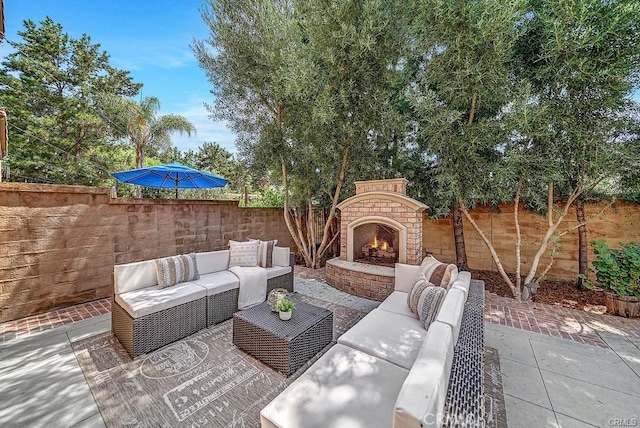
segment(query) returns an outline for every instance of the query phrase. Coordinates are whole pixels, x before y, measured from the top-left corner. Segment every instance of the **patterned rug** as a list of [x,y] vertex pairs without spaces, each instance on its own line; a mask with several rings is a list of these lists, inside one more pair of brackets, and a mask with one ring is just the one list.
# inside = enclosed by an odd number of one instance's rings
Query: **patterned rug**
[[[264,407],[335,343],[333,342],[288,378],[232,345],[232,320],[228,320],[132,361],[113,334],[106,333],[74,343],[73,348],[105,422],[109,427],[259,427],[259,412]],[[300,300],[334,311],[334,341],[366,314],[349,308],[301,295]]]

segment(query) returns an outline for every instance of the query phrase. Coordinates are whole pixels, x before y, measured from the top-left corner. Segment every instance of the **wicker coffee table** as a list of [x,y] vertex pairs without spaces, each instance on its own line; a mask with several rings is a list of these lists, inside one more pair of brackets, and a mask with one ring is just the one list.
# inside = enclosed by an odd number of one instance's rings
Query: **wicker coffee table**
[[291,319],[287,321],[282,321],[277,312],[272,312],[266,302],[248,309],[235,313],[233,317],[233,342],[236,346],[280,372],[287,376],[294,372],[331,342],[333,338],[333,313],[329,310],[314,306],[297,300]]

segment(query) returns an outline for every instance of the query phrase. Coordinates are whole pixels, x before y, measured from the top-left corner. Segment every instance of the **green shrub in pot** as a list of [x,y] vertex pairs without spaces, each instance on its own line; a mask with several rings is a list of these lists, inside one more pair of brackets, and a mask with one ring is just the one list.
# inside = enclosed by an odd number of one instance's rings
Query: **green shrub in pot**
[[620,244],[621,249],[609,248],[604,240],[592,241],[593,248],[597,258],[592,263],[594,269],[589,269],[590,273],[595,271],[596,282],[592,282],[587,276],[582,275],[586,280],[586,285],[590,288],[595,288],[596,285],[605,291],[614,293],[620,296],[634,296],[640,298],[640,245],[636,242]]

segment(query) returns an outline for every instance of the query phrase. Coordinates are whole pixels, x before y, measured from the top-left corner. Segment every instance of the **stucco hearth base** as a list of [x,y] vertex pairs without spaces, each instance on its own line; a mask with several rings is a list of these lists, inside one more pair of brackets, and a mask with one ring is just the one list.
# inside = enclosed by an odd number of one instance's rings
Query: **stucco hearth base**
[[326,267],[326,278],[328,283],[334,287],[341,290],[357,296],[379,301],[383,300],[394,291],[394,284],[395,268],[379,266],[361,263],[345,261],[338,258],[327,260]]

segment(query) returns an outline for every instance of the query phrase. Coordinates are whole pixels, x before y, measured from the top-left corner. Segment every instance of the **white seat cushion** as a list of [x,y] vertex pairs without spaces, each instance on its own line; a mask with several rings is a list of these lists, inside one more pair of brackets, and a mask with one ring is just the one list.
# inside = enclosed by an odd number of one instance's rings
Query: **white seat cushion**
[[206,290],[202,287],[189,282],[184,282],[162,289],[158,289],[154,286],[136,290],[127,293],[123,293],[115,296],[115,300],[134,318],[139,318],[160,311],[167,309],[202,298],[206,296]]
[[205,274],[200,276],[200,279],[191,281],[190,282],[199,286],[204,287],[207,291],[207,296],[210,296],[222,293],[239,287],[239,280],[237,276],[226,270]]
[[330,349],[303,374],[290,385],[262,410],[260,414],[262,428],[286,427],[294,428],[392,427],[395,399],[409,371],[349,347],[338,344]]
[[398,395],[395,407],[393,428],[404,428],[440,427],[444,418],[443,414],[454,351],[452,332],[449,325],[438,322],[434,322],[430,327],[419,353]]
[[146,261],[117,265],[114,266],[114,294],[120,294],[157,285],[157,277],[156,264],[154,260],[148,260]]
[[465,302],[465,293],[459,289],[455,288],[449,290],[439,311],[436,320],[442,322],[451,326],[453,332],[454,342],[454,347],[457,342],[463,314]]
[[417,355],[423,340],[427,332],[418,319],[379,309],[374,309],[338,339],[338,343],[360,350],[378,358],[383,359],[406,369],[410,369]]
[[220,250],[216,251],[196,253],[196,257],[199,273],[202,274],[217,272],[222,271],[227,269],[229,265],[229,260],[230,254],[229,250]]
[[463,290],[465,294],[465,301],[468,296],[471,278],[471,273],[466,271],[462,271],[458,273],[456,281],[452,284],[451,288],[457,288]]
[[267,278],[269,279],[287,274],[291,272],[291,266],[278,266],[274,265],[273,267],[269,268],[265,268],[265,269],[267,273]]
[[403,315],[408,316],[415,319],[417,317],[411,311],[407,303],[407,297],[408,293],[400,291],[393,291],[377,308],[380,309],[399,314]]

